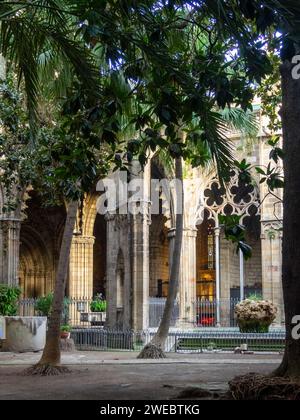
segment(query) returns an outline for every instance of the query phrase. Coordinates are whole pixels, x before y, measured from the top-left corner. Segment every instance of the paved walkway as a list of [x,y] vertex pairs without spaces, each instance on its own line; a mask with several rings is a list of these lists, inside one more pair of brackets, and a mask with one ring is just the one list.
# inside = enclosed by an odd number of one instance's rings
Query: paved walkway
[[[141,360],[137,359],[138,353],[132,352],[78,352],[71,353],[63,353],[62,359],[62,363],[69,366],[100,365],[104,364],[113,365],[130,365],[135,364],[139,365],[148,364],[212,364],[222,364],[226,363],[228,365],[232,364],[249,365],[253,364],[262,365],[269,365],[281,363],[281,355],[262,354],[246,355],[239,355],[219,353],[195,354],[169,353],[167,359],[157,360]],[[41,353],[32,353],[20,354],[0,352],[0,366],[27,366],[38,362],[41,356]]]
[[37,362],[41,354],[22,354],[0,353],[0,400],[92,400],[96,401],[109,400],[115,401],[142,400],[175,400],[182,391],[191,386],[225,394],[228,388],[228,383],[233,377],[251,372],[267,374],[274,370],[281,360],[280,355],[244,355],[222,354],[196,354],[192,355],[172,354],[168,359],[156,361],[136,360],[137,353],[76,352],[63,355],[63,363],[71,367],[71,374],[54,377],[30,377],[21,375],[25,367]]

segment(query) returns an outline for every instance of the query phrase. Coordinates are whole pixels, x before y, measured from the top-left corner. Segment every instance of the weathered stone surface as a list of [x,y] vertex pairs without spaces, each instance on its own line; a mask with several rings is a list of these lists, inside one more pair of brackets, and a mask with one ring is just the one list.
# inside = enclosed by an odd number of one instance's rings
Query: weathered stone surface
[[61,339],[60,342],[60,348],[62,352],[75,352],[76,350],[75,346],[74,341],[73,339]]
[[43,350],[46,340],[46,336],[47,318],[43,317],[6,317],[6,338],[3,343],[3,351],[22,353],[29,352],[35,352]]

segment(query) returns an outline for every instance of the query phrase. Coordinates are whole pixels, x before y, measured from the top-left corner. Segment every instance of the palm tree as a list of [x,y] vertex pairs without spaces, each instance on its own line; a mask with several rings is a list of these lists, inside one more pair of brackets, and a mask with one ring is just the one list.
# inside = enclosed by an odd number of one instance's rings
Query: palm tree
[[76,29],[76,20],[64,7],[63,2],[59,0],[40,0],[29,3],[25,2],[13,2],[4,0],[0,5],[0,53],[6,61],[9,67],[17,72],[19,82],[24,81],[24,87],[27,97],[27,103],[31,124],[35,126],[37,119],[37,109],[39,96],[42,88],[39,75],[42,57],[47,57],[47,61],[52,59],[59,60],[68,67],[72,69],[72,73],[77,77],[90,92],[95,92],[98,81],[98,75],[89,50],[85,48],[81,40],[75,37]]
[[[219,176],[222,183],[222,175],[224,172],[224,165],[228,165],[229,170],[234,162],[230,152],[230,147],[226,138],[225,133],[232,128],[239,130],[249,138],[252,139],[257,138],[258,127],[255,121],[255,116],[249,112],[245,112],[239,108],[225,109],[210,114],[210,128],[215,131],[213,137],[215,141],[208,145],[208,149],[202,161],[204,166],[213,162],[219,171]],[[179,286],[180,266],[182,247],[184,223],[184,193],[182,188],[183,194],[179,196],[183,202],[178,203],[182,209],[182,214],[176,214],[176,232],[170,276],[169,288],[164,313],[157,332],[150,343],[146,345],[137,358],[143,359],[166,358],[164,351],[169,332],[171,321]],[[182,157],[175,159],[175,177],[180,180],[182,185],[184,180],[183,176]],[[197,123],[197,118],[193,122],[193,129]],[[204,151],[199,149],[200,154]],[[185,130],[188,131],[188,126]]]

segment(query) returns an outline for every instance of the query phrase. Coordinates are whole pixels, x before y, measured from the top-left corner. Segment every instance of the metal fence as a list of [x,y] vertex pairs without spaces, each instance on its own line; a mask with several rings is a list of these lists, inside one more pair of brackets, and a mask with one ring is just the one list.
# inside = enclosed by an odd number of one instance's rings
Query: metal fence
[[[219,304],[221,317],[221,327],[237,327],[236,317],[234,312],[236,306],[239,302],[239,299],[223,299],[218,302],[215,300],[198,300],[194,303],[195,307],[194,309],[195,319],[187,326],[192,329],[195,328],[208,328],[217,327],[216,322],[216,317],[217,307]],[[100,326],[104,325],[103,319],[98,318],[91,313],[90,306],[93,298],[69,298],[66,302],[63,318],[65,323],[69,323],[73,327],[86,328]],[[149,327],[154,329],[158,327],[162,318],[166,302],[166,298],[149,298]],[[36,299],[24,299],[19,302],[19,315],[24,316],[31,316],[40,315],[35,308],[36,303]],[[176,301],[172,317],[171,327],[178,326],[180,302]]]
[[[64,307],[63,318],[63,322],[72,326],[73,327],[90,327],[94,325],[97,325],[97,321],[92,319],[92,317],[88,315],[91,314],[90,306],[93,299],[84,297],[82,298],[66,298]],[[44,315],[39,312],[36,308],[36,304],[38,299],[24,299],[19,301],[18,310],[18,315],[23,316],[37,316]]]
[[[166,302],[166,298],[149,298],[149,327],[152,328],[157,328],[159,325],[163,315]],[[175,326],[179,318],[179,302],[177,301],[176,300],[172,316],[171,323],[171,327]]]
[[[236,299],[221,299],[218,303],[215,299],[207,300],[198,300],[194,303],[195,307],[194,309],[195,319],[190,324],[191,328],[199,327],[204,328],[209,328],[218,326],[216,318],[217,308],[219,305],[221,317],[221,325],[225,327],[236,327],[237,323],[235,315],[235,307],[241,300],[234,298]],[[166,301],[166,298],[150,298],[149,303],[149,324],[150,328],[154,328],[158,327],[162,317]],[[176,301],[173,313],[171,326],[175,326],[179,318],[179,301]]]
[[[185,354],[198,353],[233,352],[238,348],[252,352],[262,353],[260,352],[277,353],[284,351],[285,341],[285,332],[280,330],[271,332],[267,334],[243,334],[234,329],[222,330],[215,330],[181,331],[170,332],[167,339],[165,351],[171,353],[187,353]],[[121,331],[95,328],[91,329],[74,329],[72,332],[72,337],[78,350],[85,351],[130,351],[137,352],[141,350],[146,344],[150,342],[155,332],[150,330],[142,332],[126,331]]]
[[235,314],[235,306],[241,301],[238,299],[222,299],[218,302],[215,300],[197,300],[196,305],[196,312],[197,326],[204,328],[217,327],[217,321],[216,316],[218,305],[220,309],[221,321],[222,326],[231,327],[236,327],[237,325]]
[[74,341],[77,350],[86,351],[140,351],[144,345],[150,341],[150,332],[135,332],[130,330],[126,331],[113,330],[100,328],[88,328],[76,329],[76,328],[72,330],[71,337]]
[[[267,334],[241,334],[235,324],[234,309],[239,299],[221,300],[220,305],[222,324],[229,327],[225,328],[215,328],[216,324],[215,317],[217,302],[205,300],[197,301],[195,309],[196,316],[195,323],[186,330],[180,330],[172,328],[168,336],[165,350],[168,352],[189,353],[222,352],[226,351],[231,352],[241,346],[251,352],[280,352],[284,349],[285,341],[285,334],[283,330],[272,330]],[[72,337],[78,350],[115,351],[140,351],[144,345],[150,342],[162,317],[166,299],[156,298],[150,298],[149,307],[150,329],[146,331],[140,332],[107,329],[104,322],[99,320],[90,311],[91,298],[68,299],[65,306],[64,320],[72,326]],[[40,315],[35,308],[36,304],[36,299],[25,299],[19,302],[19,316],[31,316]],[[172,319],[172,327],[176,327],[179,316],[179,302],[176,302]]]
[[241,333],[237,330],[215,329],[214,331],[200,330],[197,332],[183,332],[175,334],[175,343],[174,348],[176,352],[183,353],[228,352],[232,352],[238,349],[251,352],[263,352],[278,353],[283,351],[285,346],[285,334],[284,330],[272,331],[266,334],[246,333],[248,334]]

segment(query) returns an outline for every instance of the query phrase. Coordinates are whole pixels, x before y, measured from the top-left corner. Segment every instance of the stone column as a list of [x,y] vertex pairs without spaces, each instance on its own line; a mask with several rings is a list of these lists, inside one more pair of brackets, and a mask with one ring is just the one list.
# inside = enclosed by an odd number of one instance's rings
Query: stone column
[[230,319],[232,310],[230,306],[230,291],[232,278],[231,277],[231,264],[232,266],[234,252],[233,247],[222,235],[220,239],[220,262],[222,279],[221,290],[221,327],[230,327]]
[[[177,325],[181,328],[193,328],[196,322],[196,247],[197,229],[184,229],[182,246],[181,263],[179,285],[178,295],[179,305],[179,319]],[[170,251],[170,268],[171,266],[173,257],[174,243],[177,230],[173,229],[169,231]]]
[[95,240],[95,237],[77,236],[73,236],[72,245],[70,255],[69,284],[69,294],[70,298],[93,298],[93,248]]
[[262,223],[262,277],[263,295],[264,299],[272,301],[278,308],[278,315],[276,321],[278,325],[284,324],[283,292],[282,291],[282,234],[280,230],[280,224],[266,221]]
[[20,219],[6,218],[2,218],[0,221],[0,228],[1,232],[0,237],[0,270],[1,282],[9,285],[14,286],[19,285],[19,259],[20,237],[21,221]]
[[107,213],[105,217],[107,224],[107,270],[106,277],[107,275],[106,287],[107,309],[107,325],[111,328],[115,328],[117,324],[117,282],[116,273],[117,261],[119,249],[117,248],[116,239],[117,234],[116,231],[116,223],[117,215]]
[[[109,328],[128,329],[132,328],[132,312],[133,290],[131,275],[131,266],[130,237],[129,233],[130,225],[130,219],[129,215],[111,214],[109,213],[105,216],[107,224],[107,260],[106,283],[107,313],[107,325]],[[121,293],[123,302],[122,307],[117,299],[121,297]],[[120,275],[122,275],[122,288],[120,281]]]
[[132,288],[133,298],[132,305],[133,303],[132,314],[132,328],[138,331],[147,329],[149,326],[149,285],[150,281],[149,268],[149,228],[151,221],[149,214],[139,214],[135,215],[132,215],[132,226],[131,230],[132,246]]
[[149,292],[150,278],[149,245],[150,235],[151,213],[151,203],[150,199],[151,195],[151,164],[148,164],[141,172],[141,167],[138,161],[134,161],[132,164],[129,209],[131,224],[131,254],[132,292],[132,328],[135,330],[146,330],[149,326]]

